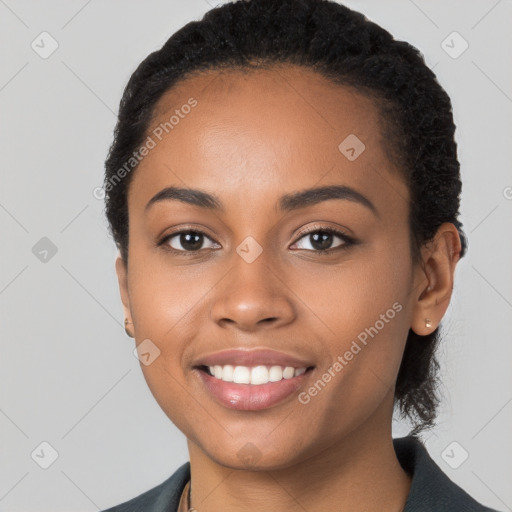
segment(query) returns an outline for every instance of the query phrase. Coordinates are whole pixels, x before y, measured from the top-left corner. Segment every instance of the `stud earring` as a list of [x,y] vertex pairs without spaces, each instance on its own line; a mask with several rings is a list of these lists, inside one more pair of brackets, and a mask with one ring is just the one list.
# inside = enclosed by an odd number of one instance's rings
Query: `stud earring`
[[430,328],[432,324],[431,323],[430,319],[426,318],[425,321],[425,326],[428,328]]
[[132,338],[135,337],[132,335],[134,334],[130,332],[127,327],[129,324],[133,324],[126,318],[125,317],[124,323],[125,327],[125,331],[128,336]]

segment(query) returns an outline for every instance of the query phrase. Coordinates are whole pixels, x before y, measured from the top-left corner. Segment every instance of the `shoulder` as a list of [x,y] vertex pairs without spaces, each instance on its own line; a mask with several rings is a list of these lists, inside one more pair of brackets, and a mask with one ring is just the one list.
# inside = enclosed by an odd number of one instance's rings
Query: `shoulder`
[[498,512],[479,503],[447,476],[430,456],[422,442],[415,437],[408,436],[400,438],[393,439],[394,448],[398,459],[403,468],[412,476],[412,482],[404,512],[427,512],[431,511],[440,512],[448,511],[481,512]]
[[147,491],[125,502],[102,511],[103,512],[175,512],[178,506],[182,491],[190,477],[190,463],[186,462],[175,471],[167,480]]

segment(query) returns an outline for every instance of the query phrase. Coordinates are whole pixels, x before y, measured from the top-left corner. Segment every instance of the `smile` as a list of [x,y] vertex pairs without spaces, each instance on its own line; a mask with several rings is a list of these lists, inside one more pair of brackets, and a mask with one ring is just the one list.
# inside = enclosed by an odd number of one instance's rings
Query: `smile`
[[213,366],[201,366],[196,368],[207,391],[217,402],[226,407],[233,409],[253,411],[269,408],[285,400],[301,388],[313,367],[296,367],[275,365],[269,366],[261,365],[253,366],[215,365]]
[[208,366],[209,374],[225,382],[232,382],[240,384],[262,385],[271,382],[277,382],[283,379],[289,379],[301,375],[306,372],[307,367],[297,368],[289,366],[284,367],[276,365],[270,366],[260,365],[251,367],[245,366],[222,365]]

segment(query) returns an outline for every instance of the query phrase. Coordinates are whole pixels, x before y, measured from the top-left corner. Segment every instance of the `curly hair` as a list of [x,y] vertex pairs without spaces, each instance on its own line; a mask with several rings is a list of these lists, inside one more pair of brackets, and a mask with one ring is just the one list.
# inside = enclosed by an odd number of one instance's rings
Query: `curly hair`
[[[146,57],[132,74],[123,93],[113,140],[106,162],[104,186],[106,213],[111,233],[123,259],[128,260],[128,217],[127,194],[133,172],[119,172],[145,138],[157,103],[164,93],[188,76],[208,70],[248,70],[280,64],[292,64],[312,69],[334,83],[352,88],[373,99],[378,110],[386,153],[409,188],[409,219],[411,260],[421,265],[420,247],[434,238],[438,227],[446,221],[457,226],[462,246],[461,257],[466,253],[467,241],[458,217],[461,185],[451,101],[418,50],[407,42],[395,40],[388,32],[361,14],[331,0],[240,0],[209,10],[200,21],[189,22],[170,37],[161,48]],[[440,325],[430,335],[419,336],[410,328],[395,387],[394,406],[414,424],[410,434],[414,436],[434,425],[439,402],[437,373],[439,366],[435,353],[440,340]]]

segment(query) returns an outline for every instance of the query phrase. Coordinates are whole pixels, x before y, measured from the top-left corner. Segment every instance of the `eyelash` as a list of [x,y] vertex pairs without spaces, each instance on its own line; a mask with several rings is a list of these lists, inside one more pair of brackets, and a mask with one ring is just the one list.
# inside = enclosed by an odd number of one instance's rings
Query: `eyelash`
[[[330,234],[340,238],[344,242],[342,245],[329,249],[317,250],[301,249],[317,254],[324,255],[328,255],[338,250],[342,251],[346,250],[351,246],[357,244],[356,240],[343,232],[330,227],[314,226],[314,229],[299,233],[299,238],[294,243],[294,244],[306,236],[309,235],[320,232]],[[172,238],[181,234],[190,233],[201,235],[211,240],[211,238],[204,232],[199,229],[194,229],[186,228],[167,235],[161,240],[157,244],[158,247],[162,246],[164,250],[168,251],[176,255],[188,257],[195,256],[203,250],[201,249],[195,251],[177,250],[165,244]]]

